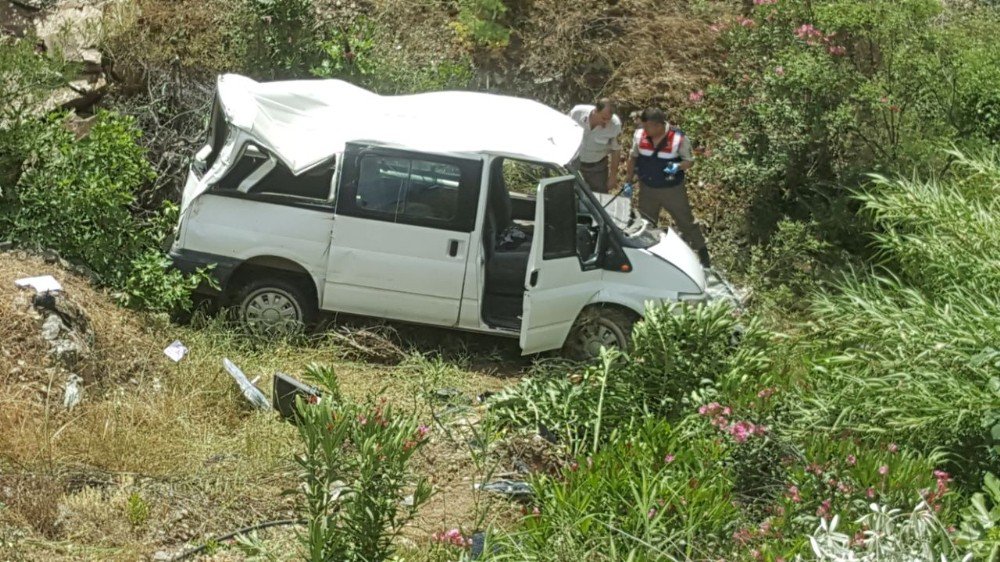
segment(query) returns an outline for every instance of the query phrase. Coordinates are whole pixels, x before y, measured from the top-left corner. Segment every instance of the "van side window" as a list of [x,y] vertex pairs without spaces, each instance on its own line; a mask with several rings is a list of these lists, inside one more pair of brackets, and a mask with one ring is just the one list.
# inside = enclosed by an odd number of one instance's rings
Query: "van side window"
[[324,165],[314,170],[309,171],[297,176],[292,175],[289,169],[282,163],[278,162],[271,171],[258,182],[249,188],[248,193],[253,193],[279,195],[299,197],[326,201],[329,198],[334,167],[332,163]]
[[296,176],[283,164],[263,149],[248,144],[241,152],[239,159],[226,175],[216,183],[215,189],[225,192],[240,193],[252,195],[266,195],[287,196],[322,201],[327,201],[330,195],[334,166],[334,162],[327,163],[315,169]]
[[453,164],[374,154],[363,156],[360,161],[358,182],[354,202],[357,209],[393,222],[436,223],[446,225],[456,220],[459,204],[459,188],[461,181],[461,169]]

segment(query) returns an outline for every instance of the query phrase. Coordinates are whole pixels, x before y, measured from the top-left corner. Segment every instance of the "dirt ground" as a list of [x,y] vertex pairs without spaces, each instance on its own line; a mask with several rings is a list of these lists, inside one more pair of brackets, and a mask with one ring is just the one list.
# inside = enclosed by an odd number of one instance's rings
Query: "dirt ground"
[[[295,507],[296,474],[292,459],[297,447],[295,427],[270,414],[250,412],[221,363],[223,356],[233,360],[270,396],[271,375],[279,370],[297,377],[310,362],[323,362],[334,367],[344,392],[355,399],[379,393],[433,428],[429,444],[419,453],[414,471],[428,476],[436,492],[401,539],[403,548],[418,549],[435,532],[457,527],[469,532],[517,515],[519,506],[475,492],[474,483],[510,470],[509,463],[495,454],[484,460],[474,455],[480,411],[476,396],[514,383],[529,364],[510,354],[508,343],[437,332],[416,342],[406,327],[398,327],[396,342],[408,354],[400,364],[372,363],[330,337],[297,343],[253,341],[211,319],[194,326],[174,326],[162,318],[139,315],[116,306],[109,294],[92,287],[86,278],[68,271],[58,263],[33,256],[0,252],[0,560],[115,560],[164,559],[221,534],[264,521],[297,517]],[[33,291],[14,287],[15,278],[51,274],[63,285],[65,298],[79,306],[94,336],[70,365],[55,358],[41,332],[47,312],[32,305]],[[253,534],[247,544],[221,548],[202,559],[294,559],[298,551],[294,528],[278,528]],[[69,375],[81,376],[82,400],[70,410],[63,405]],[[191,350],[180,363],[172,363],[161,351],[177,338]]]

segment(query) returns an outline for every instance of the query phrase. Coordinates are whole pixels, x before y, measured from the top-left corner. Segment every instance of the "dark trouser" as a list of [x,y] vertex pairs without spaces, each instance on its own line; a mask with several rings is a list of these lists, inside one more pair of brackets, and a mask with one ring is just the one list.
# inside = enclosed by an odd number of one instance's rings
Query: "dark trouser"
[[659,188],[640,187],[638,205],[640,213],[655,223],[658,223],[661,209],[667,210],[682,238],[690,245],[693,250],[698,251],[706,247],[705,239],[700,228],[695,222],[684,184],[675,187]]
[[592,163],[586,163],[577,161],[576,165],[584,179],[590,187],[594,193],[608,193],[609,163],[607,156],[600,161]]

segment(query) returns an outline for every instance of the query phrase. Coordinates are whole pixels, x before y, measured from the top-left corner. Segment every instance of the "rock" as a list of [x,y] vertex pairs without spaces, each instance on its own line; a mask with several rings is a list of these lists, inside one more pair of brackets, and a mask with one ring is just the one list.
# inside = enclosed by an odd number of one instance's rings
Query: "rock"
[[13,242],[11,241],[0,241],[0,252],[5,252],[11,250],[13,247]]
[[38,20],[35,25],[36,36],[42,41],[49,52],[59,52],[67,61],[85,63],[95,58],[93,52],[97,52],[97,63],[101,62],[98,48],[103,31],[103,18],[101,8],[81,0],[70,0],[62,3],[46,16]]
[[55,314],[50,314],[45,320],[42,326],[41,333],[42,336],[46,341],[53,342],[58,339],[61,332],[66,328],[59,316]]
[[54,4],[55,0],[11,0],[12,3],[23,8],[35,11],[39,11]]
[[152,559],[155,562],[167,562],[173,559],[173,555],[165,551],[158,551],[153,554]]

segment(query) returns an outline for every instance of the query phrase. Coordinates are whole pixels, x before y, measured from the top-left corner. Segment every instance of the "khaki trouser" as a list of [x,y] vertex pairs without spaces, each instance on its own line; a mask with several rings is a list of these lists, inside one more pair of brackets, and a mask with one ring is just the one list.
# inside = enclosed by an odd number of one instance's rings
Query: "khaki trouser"
[[577,161],[576,164],[581,174],[594,193],[608,193],[609,167],[609,162],[607,156],[600,161],[593,163],[585,163]]
[[661,209],[667,210],[682,238],[696,251],[700,250],[706,247],[705,239],[700,228],[695,222],[687,195],[685,185],[663,188],[652,188],[640,186],[638,206],[640,213],[658,225]]

